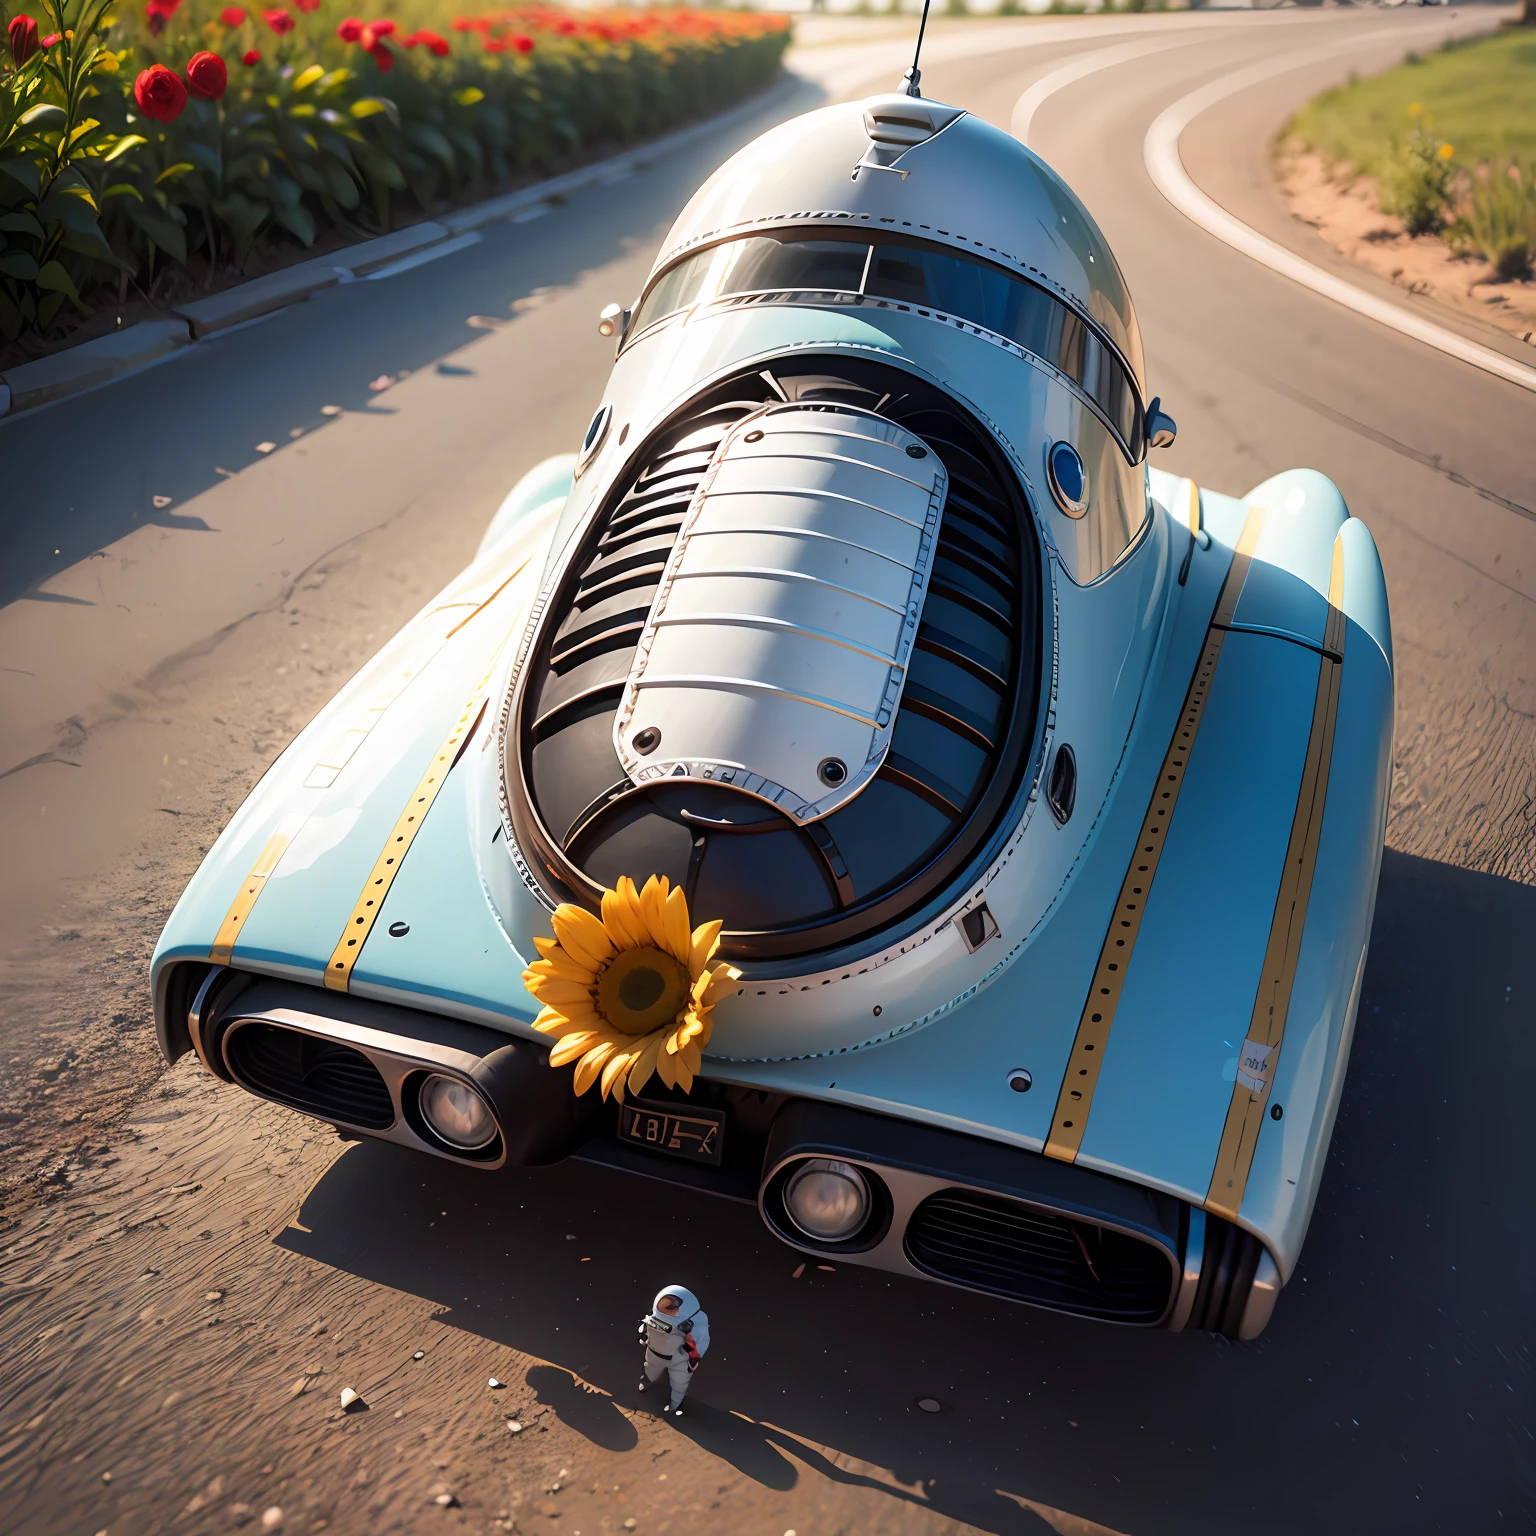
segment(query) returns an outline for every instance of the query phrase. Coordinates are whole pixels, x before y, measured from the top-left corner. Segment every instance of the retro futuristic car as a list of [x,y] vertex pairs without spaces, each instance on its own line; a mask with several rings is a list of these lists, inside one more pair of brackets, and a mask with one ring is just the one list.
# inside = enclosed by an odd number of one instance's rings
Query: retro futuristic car
[[1095,223],[1061,178],[1016,140],[955,108],[901,93],[816,111],[768,132],[716,171],[677,219],[633,308],[603,312],[618,360],[578,453],[546,461],[510,493],[470,568],[403,630],[282,754],[211,851],[168,923],[153,965],[158,1031],[168,1059],[192,1049],[217,1077],[338,1127],[485,1170],[577,1157],[753,1203],[794,1248],[1107,1322],[1256,1336],[1296,1262],[1316,1199],[1346,1067],[1373,910],[1388,794],[1394,679],[1386,593],[1373,539],[1321,474],[1292,469],[1235,498],[1147,466],[1175,426],[1148,392],[1139,327],[1119,267]]

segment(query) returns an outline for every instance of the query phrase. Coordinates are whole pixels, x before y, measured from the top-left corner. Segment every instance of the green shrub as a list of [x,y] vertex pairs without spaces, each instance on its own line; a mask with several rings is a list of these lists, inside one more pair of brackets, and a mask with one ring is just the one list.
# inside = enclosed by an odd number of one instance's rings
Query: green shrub
[[1452,186],[1455,174],[1453,146],[1434,136],[1428,117],[1421,117],[1420,125],[1413,129],[1383,171],[1380,182],[1380,199],[1383,210],[1401,219],[1410,234],[1416,235],[1443,231],[1451,204]]
[[1475,181],[1466,205],[1453,230],[1453,240],[1463,249],[1470,247],[1484,257],[1502,281],[1518,280],[1530,276],[1536,252],[1536,189],[1515,162]]

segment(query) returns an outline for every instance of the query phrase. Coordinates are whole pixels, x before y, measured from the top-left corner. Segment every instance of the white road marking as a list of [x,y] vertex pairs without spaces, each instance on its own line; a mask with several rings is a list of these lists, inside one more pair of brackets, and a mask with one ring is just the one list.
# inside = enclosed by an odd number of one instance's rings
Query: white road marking
[[1218,102],[1267,79],[1329,56],[1310,52],[1259,64],[1204,86],[1171,105],[1151,124],[1144,141],[1144,158],[1149,175],[1162,194],[1189,219],[1232,248],[1326,298],[1483,371],[1536,393],[1536,370],[1356,286],[1300,257],[1229,214],[1198,188],[1185,170],[1179,151],[1179,138],[1195,117]]
[[479,231],[472,231],[425,248],[368,274],[363,280],[374,281],[385,279],[411,270],[479,243],[483,237]]
[[[1264,80],[1350,51],[1363,40],[1357,36],[1344,48],[1315,49],[1260,63],[1208,84],[1175,102],[1154,120],[1144,140],[1144,161],[1153,183],[1181,213],[1231,247],[1321,295],[1455,358],[1536,393],[1536,370],[1328,273],[1264,236],[1225,211],[1197,187],[1184,168],[1178,146],[1182,133],[1196,117],[1213,105]],[[1205,38],[1183,38],[1171,41],[1129,43],[1076,56],[1029,87],[1016,102],[1010,125],[1013,135],[1026,143],[1036,113],[1052,95],[1096,73],[1175,46],[1191,46]],[[1412,41],[1419,33],[1403,32],[1403,41]]]

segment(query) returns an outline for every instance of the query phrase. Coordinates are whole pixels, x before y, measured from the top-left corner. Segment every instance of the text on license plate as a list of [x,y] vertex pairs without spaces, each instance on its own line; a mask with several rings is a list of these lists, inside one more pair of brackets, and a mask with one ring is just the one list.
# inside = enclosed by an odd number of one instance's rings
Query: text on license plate
[[621,1139],[657,1151],[699,1162],[719,1166],[722,1160],[723,1114],[705,1113],[680,1114],[666,1108],[642,1103],[625,1103],[621,1108],[619,1132]]

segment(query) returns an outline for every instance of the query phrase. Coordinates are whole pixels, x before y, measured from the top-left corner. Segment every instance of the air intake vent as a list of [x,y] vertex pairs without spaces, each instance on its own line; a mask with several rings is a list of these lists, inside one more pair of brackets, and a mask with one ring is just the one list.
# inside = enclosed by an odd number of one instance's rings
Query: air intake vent
[[1078,1315],[1145,1326],[1159,1322],[1168,1307],[1173,1277],[1168,1257],[1156,1247],[1122,1233],[1062,1217],[1007,1198],[950,1189],[927,1198],[910,1219],[905,1238],[906,1254],[915,1266],[936,1277],[1004,1297]]
[[320,1118],[367,1130],[387,1130],[394,1122],[394,1109],[388,1089],[376,1067],[362,1052],[347,1046],[269,1024],[256,1022],[236,1026],[226,1039],[225,1052],[231,1069],[240,1084],[256,1094]]

